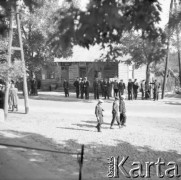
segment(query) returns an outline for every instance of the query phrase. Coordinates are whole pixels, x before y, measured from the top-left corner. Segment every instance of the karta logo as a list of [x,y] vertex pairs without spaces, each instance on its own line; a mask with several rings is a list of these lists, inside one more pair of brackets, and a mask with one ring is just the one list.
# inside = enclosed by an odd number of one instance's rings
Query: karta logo
[[[124,176],[128,178],[139,178],[137,177],[145,178],[149,178],[151,177],[150,173],[151,169],[152,168],[156,170],[156,176],[160,178],[166,177],[170,178],[177,177],[177,178],[181,176],[178,172],[179,172],[179,166],[173,161],[168,162],[167,164],[159,158],[158,158],[156,162],[149,162],[141,163],[140,161],[132,162],[132,164],[126,164],[127,159],[128,161],[129,156],[125,157],[123,156],[120,162],[119,158],[120,160],[119,155],[117,158],[112,156],[113,157],[108,158],[108,172],[107,177],[112,178],[119,178],[120,173]],[[143,169],[144,167],[144,171]]]

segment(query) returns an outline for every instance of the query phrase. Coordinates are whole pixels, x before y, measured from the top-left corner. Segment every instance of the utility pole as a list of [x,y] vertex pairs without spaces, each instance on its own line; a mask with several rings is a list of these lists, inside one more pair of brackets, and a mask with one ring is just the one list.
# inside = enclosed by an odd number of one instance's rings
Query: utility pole
[[[171,29],[168,25],[168,36],[167,49],[167,53],[165,65],[165,71],[163,83],[162,94],[162,99],[164,99],[165,95],[166,82],[167,82],[168,69],[169,55],[170,41],[171,33]],[[170,23],[170,19],[172,14],[173,4],[173,0],[171,0],[169,14],[169,21]]]
[[[179,33],[180,35],[178,24],[176,26],[176,30],[177,44],[178,59],[179,67],[179,84],[181,88],[181,65],[180,50],[180,40]],[[176,15],[177,13],[177,4],[176,0],[174,0],[175,10]]]
[[[23,79],[24,97],[25,111],[26,115],[29,111],[28,95],[27,84],[26,66],[25,65],[24,55],[22,39],[21,28],[19,15],[18,0],[17,0],[15,9],[11,6],[10,19],[9,30],[8,55],[7,61],[8,65],[9,68],[11,64],[11,58],[12,50],[19,50],[21,53],[21,58],[23,65]],[[8,76],[6,82],[5,98],[4,107],[4,119],[7,120],[8,112],[8,106],[9,88],[9,80],[10,82],[9,73],[9,69],[8,71]],[[13,19],[15,13],[16,18],[16,22],[18,31],[18,35],[20,47],[14,47],[12,46],[13,36]]]
[[16,13],[15,11],[16,15],[16,18],[18,33],[20,46],[21,58],[23,65],[23,83],[24,97],[25,111],[26,115],[29,111],[28,95],[27,82],[27,80],[26,69],[24,57],[23,44],[22,40],[21,27],[20,23],[19,12],[18,1],[16,1],[16,11],[15,9]]
[[9,80],[10,82],[9,75],[9,68],[11,64],[11,59],[12,47],[13,31],[12,22],[13,24],[13,10],[11,6],[11,8],[9,26],[9,30],[8,37],[9,35],[8,50],[8,54],[7,61],[8,69],[6,82],[5,95],[4,110],[4,119],[7,120],[8,112],[8,105],[9,89]]

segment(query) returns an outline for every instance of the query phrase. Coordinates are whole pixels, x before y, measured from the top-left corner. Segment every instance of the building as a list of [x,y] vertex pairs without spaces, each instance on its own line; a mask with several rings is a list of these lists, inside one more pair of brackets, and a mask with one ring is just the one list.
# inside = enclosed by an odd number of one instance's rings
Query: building
[[60,58],[62,59],[55,58],[54,63],[50,68],[50,66],[46,67],[42,70],[42,80],[41,82],[43,91],[44,90],[49,90],[51,86],[52,88],[59,87],[57,88],[62,87],[64,79],[68,80],[71,87],[77,77],[83,77],[81,78],[87,77],[90,82],[90,86],[92,87],[93,82],[96,76],[100,79],[104,79],[107,78],[111,80],[115,79],[113,78],[123,79],[125,83],[127,83],[129,78],[130,79],[138,79],[138,81],[145,79],[146,73],[146,66],[142,66],[142,67],[138,69],[134,69],[134,65],[128,65],[121,61],[125,61],[129,58],[126,56],[120,58],[120,62],[103,62],[98,60],[101,54],[100,50],[96,47],[94,47],[89,50],[83,48],[77,47],[74,50],[73,56],[66,59]]

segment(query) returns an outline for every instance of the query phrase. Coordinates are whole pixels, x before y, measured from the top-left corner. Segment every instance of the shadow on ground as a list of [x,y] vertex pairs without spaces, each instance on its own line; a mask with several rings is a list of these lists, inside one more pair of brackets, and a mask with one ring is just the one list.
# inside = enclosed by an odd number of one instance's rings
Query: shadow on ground
[[[81,146],[75,139],[71,139],[65,142],[65,144],[60,144],[56,143],[53,139],[50,139],[38,134],[28,133],[9,130],[5,131],[0,131],[0,144],[17,145],[22,146],[22,148],[20,149],[9,147],[7,146],[6,152],[8,148],[14,154],[18,154],[24,157],[28,161],[32,161],[36,164],[60,176],[60,179],[78,179],[78,175],[79,167],[76,154],[70,154],[71,152],[74,153],[80,152]],[[162,167],[162,174],[164,174],[164,170],[170,168],[167,165],[168,162],[173,161],[177,163],[179,168],[179,172],[181,175],[181,155],[174,151],[168,152],[156,151],[149,148],[151,147],[142,147],[134,146],[126,142],[122,141],[114,140],[119,144],[116,146],[102,145],[93,143],[85,145],[85,152],[83,170],[83,179],[89,180],[94,179],[99,180],[108,179],[107,175],[108,173],[108,158],[113,157],[117,158],[119,155],[119,163],[123,157],[128,157],[127,161],[124,163],[124,167],[127,172],[132,168],[133,168],[132,163],[135,162],[140,162],[143,167],[143,173],[145,173],[145,162],[157,162],[159,157],[164,161],[166,165]],[[154,180],[159,179],[156,175],[156,169],[154,165],[150,170],[150,180]],[[59,151],[61,153],[57,153],[26,149],[25,146],[33,148],[40,148],[44,149],[49,150]],[[122,180],[128,179],[119,171],[119,178]],[[138,180],[144,178],[138,177]],[[169,179],[165,177],[161,179]],[[169,173],[173,174],[173,171]],[[177,178],[171,178],[174,179],[179,179]],[[3,149],[0,150],[3,151]]]

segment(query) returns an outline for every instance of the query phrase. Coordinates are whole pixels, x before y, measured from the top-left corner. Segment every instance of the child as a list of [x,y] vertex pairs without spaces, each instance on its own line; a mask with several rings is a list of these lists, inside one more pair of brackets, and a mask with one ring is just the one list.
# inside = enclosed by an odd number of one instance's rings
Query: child
[[120,120],[118,115],[119,111],[119,98],[117,97],[115,97],[115,101],[113,103],[112,112],[112,116],[113,116],[111,124],[110,129],[114,129],[112,127],[115,121],[116,120],[118,124],[118,125],[120,129]]
[[127,126],[125,125],[126,121],[126,112],[125,101],[124,103],[125,96],[123,95],[122,97],[121,95],[119,107],[120,114],[120,118],[121,126]]
[[101,126],[103,122],[103,115],[102,111],[104,111],[101,106],[103,102],[104,101],[100,99],[98,102],[98,103],[95,108],[95,114],[97,118],[97,121],[98,123],[96,127],[99,133],[100,131],[101,133]]

